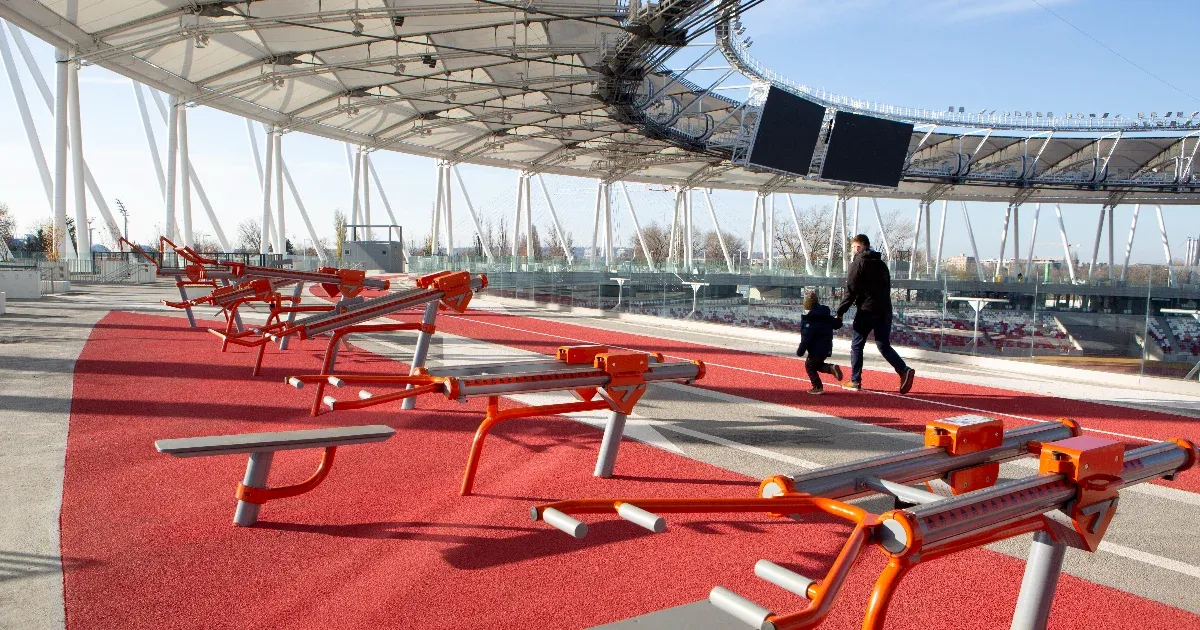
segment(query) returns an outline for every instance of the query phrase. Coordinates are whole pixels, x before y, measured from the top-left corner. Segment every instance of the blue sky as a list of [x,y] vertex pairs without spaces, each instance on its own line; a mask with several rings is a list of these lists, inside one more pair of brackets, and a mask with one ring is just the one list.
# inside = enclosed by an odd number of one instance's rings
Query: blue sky
[[[898,104],[939,109],[952,105],[975,111],[985,108],[1084,112],[1195,111],[1200,103],[1184,93],[1200,94],[1192,39],[1183,22],[1197,23],[1194,1],[1039,0],[1042,4],[1146,70],[1140,70],[1059,20],[1031,0],[768,0],[743,18],[757,59],[797,81],[836,92]],[[128,79],[96,67],[81,70],[85,154],[109,203],[120,197],[131,210],[130,233],[148,238],[162,222],[163,205]],[[242,219],[261,214],[261,196],[243,120],[210,108],[188,110],[192,159],[228,235]],[[315,137],[289,133],[283,141],[290,168],[319,233],[330,234],[334,209],[347,210],[349,185],[343,144]],[[12,206],[23,229],[50,213],[6,79],[0,82],[0,200]],[[373,155],[398,219],[412,235],[427,233],[435,182],[432,160],[388,152]],[[515,172],[465,165],[461,168],[476,206],[494,221],[511,221],[516,182]],[[590,241],[593,184],[585,179],[547,177],[558,209],[578,245]],[[996,256],[1004,207],[981,204],[973,208],[972,221],[982,257]],[[1070,242],[1082,244],[1082,258],[1089,258],[1099,206],[1064,207]],[[716,201],[724,228],[745,235],[753,200],[750,193],[719,193]],[[1164,253],[1153,212],[1143,211],[1134,245],[1134,261],[1162,262]],[[1181,256],[1185,237],[1200,234],[1194,206],[1164,208],[1173,254]],[[630,186],[643,221],[669,222],[671,194]],[[47,157],[51,157],[52,121],[18,57],[18,65]],[[1051,209],[1042,214],[1036,255],[1061,256]],[[945,249],[947,256],[968,250],[960,213],[952,204]],[[53,52],[46,44],[27,36],[46,76],[52,81]],[[1116,209],[1118,256],[1123,249],[1133,208]],[[470,238],[471,225],[458,197],[455,232],[461,246]],[[307,238],[289,199],[289,232],[298,242]],[[619,242],[626,243],[631,227],[623,210],[616,213]],[[535,188],[535,222],[542,228],[550,219]],[[895,200],[881,205],[913,215],[916,202]],[[166,129],[151,106],[161,152],[165,153]],[[211,232],[198,202],[194,203],[196,230]],[[1022,217],[1022,246],[1027,247],[1031,208]],[[828,203],[829,199],[796,197],[797,206]],[[708,228],[707,212],[698,204],[697,229]],[[382,216],[382,205],[376,197],[372,214]]]

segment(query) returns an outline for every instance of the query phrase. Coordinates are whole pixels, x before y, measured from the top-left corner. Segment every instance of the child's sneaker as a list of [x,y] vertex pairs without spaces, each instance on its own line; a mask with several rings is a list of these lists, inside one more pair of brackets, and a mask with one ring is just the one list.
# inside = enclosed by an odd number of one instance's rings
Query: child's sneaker
[[825,392],[823,392],[823,388],[813,388],[807,391],[807,393],[811,395],[821,395]]

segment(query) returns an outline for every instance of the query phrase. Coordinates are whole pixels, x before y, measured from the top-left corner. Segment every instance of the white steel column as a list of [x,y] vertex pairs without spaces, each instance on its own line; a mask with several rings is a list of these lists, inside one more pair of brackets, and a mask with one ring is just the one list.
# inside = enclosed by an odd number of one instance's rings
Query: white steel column
[[316,232],[312,225],[303,203],[285,162],[281,161],[282,172],[285,180],[291,192],[299,212],[309,234],[313,242],[313,246],[318,258],[322,264],[327,264],[327,256],[325,250],[321,245]]
[[852,255],[849,246],[849,239],[853,236],[847,234],[847,226],[848,199],[843,199],[841,204],[840,215],[841,224],[840,231],[841,242],[840,244],[842,251],[843,273],[848,272],[849,265],[851,261]]
[[769,265],[769,269],[775,269],[775,249],[776,221],[775,194],[771,193],[768,198],[764,198],[764,208],[767,208],[767,224],[766,239]]
[[1105,214],[1108,209],[1108,205],[1106,204],[1101,207],[1099,215],[1092,257],[1088,273],[1088,279],[1090,283],[1093,278],[1095,265],[1096,265],[1099,253],[1104,224]]
[[1126,247],[1120,280],[1123,282],[1125,281],[1130,259],[1133,241],[1140,211],[1140,204],[1135,204],[1132,216],[1132,220]]
[[605,225],[606,223],[605,262],[610,266],[615,262],[614,255],[613,230],[613,225],[611,209],[611,184],[604,181],[603,186]]
[[760,198],[761,216],[760,228],[763,263],[764,269],[769,268],[770,260],[770,255],[768,247],[768,235],[767,231],[768,221],[768,209],[767,198],[765,193],[758,193]]
[[[532,212],[531,190],[532,186],[530,173],[526,173],[524,179],[524,202],[526,222],[526,246],[527,256],[531,261],[536,259],[540,247],[540,243],[535,244],[534,233],[534,226]],[[450,220],[449,199],[449,194],[447,194],[447,220],[448,224]],[[608,191],[606,187],[605,195],[607,206],[608,200]],[[611,238],[611,217],[609,218],[610,230],[610,240]],[[449,182],[447,179],[447,193],[449,192]]]
[[45,155],[38,136],[11,52],[3,28],[6,24],[5,20],[0,20],[0,53],[26,134],[32,155],[42,181],[48,203],[52,213],[54,210],[54,186]]
[[[525,184],[525,176],[524,172],[518,171],[518,184],[516,192],[516,198],[513,233],[512,238],[511,254],[514,259],[519,256],[520,230],[524,199],[523,189]],[[597,207],[597,212],[599,215],[599,192],[598,190]]]
[[1174,285],[1174,274],[1168,236],[1165,226],[1165,222],[1162,210],[1161,205],[1156,205],[1156,209],[1160,232],[1164,249],[1166,262],[1168,270],[1168,281],[1169,285]]
[[984,282],[984,273],[981,259],[980,259],[969,216],[969,212],[965,202],[960,202],[962,207],[964,219],[970,244],[971,244],[972,253],[976,261],[978,280]]
[[1065,225],[1062,216],[1061,205],[1056,203],[1055,210],[1059,225],[1060,231],[1060,235],[1064,251],[1065,261],[1069,271],[1070,279],[1073,285],[1076,281],[1076,273],[1073,259],[1070,251],[1068,238],[1065,229]]
[[[376,189],[379,194],[392,225],[399,225],[390,206],[386,193],[372,161],[368,161],[368,169],[371,176],[374,181]],[[463,187],[464,195],[467,193]],[[468,199],[468,207],[470,207],[470,203]]]
[[[153,163],[164,202],[166,198],[166,191],[164,170],[156,139],[150,122],[141,83],[131,80],[141,116],[144,130],[150,150]],[[261,180],[261,165],[259,165],[259,176]],[[255,151],[256,163],[257,165],[257,151]]]
[[747,240],[747,267],[750,268],[754,246],[754,234],[755,236],[759,212],[759,197],[756,192],[754,199],[754,204],[752,216],[750,223],[750,233]]
[[350,143],[344,143],[345,148],[348,168],[348,176],[351,187],[351,197],[349,223],[356,224],[359,193],[359,186],[356,173],[358,168],[357,153],[352,147]]
[[271,220],[271,208],[272,172],[275,151],[274,132],[273,127],[268,133],[266,139],[266,151],[264,163],[264,174],[262,190],[263,198],[262,220],[260,242],[260,255],[269,253],[270,241],[269,224]]
[[[558,240],[564,251],[569,266],[574,264],[573,254],[568,246],[562,226],[548,191],[547,187],[540,172],[537,176],[544,199],[550,212]],[[638,221],[631,202],[629,202],[629,195],[624,182],[622,182],[622,187],[636,228],[638,232],[638,239],[642,240],[640,225],[638,225]],[[650,265],[652,271],[654,269],[652,261]],[[474,219],[473,209],[472,211],[472,218]],[[644,239],[643,242],[643,247],[645,247]]]
[[1014,272],[1019,269],[1020,258],[1019,237],[1019,205],[1014,205],[1012,216],[1012,233],[1014,248],[1011,268]]
[[[1109,209],[1108,216],[1108,274],[1111,283],[1115,278],[1114,236],[1114,226],[1115,204],[1111,204]],[[1170,261],[1168,258],[1168,265],[1170,265]]]
[[692,219],[691,199],[692,191],[690,188],[682,192],[682,204],[684,217],[684,250],[683,255],[685,268],[690,271],[694,268],[693,259],[695,246]]
[[793,222],[795,228],[800,242],[805,265],[806,274],[811,276],[815,274],[812,263],[812,257],[811,250],[800,226],[791,194],[787,194],[786,197]]
[[78,74],[79,68],[77,62],[68,62],[68,93],[70,142],[72,161],[73,192],[75,209],[76,243],[75,255],[77,259],[91,261],[91,246],[86,205],[80,107]]
[[[641,229],[639,221],[625,182],[621,181],[621,186],[631,217],[633,221],[641,249],[651,272],[656,272],[657,270],[655,263]],[[545,186],[543,182],[543,191],[545,191]],[[549,204],[549,198],[547,195],[547,201]],[[555,219],[557,225],[557,216]]]
[[179,180],[181,195],[181,207],[183,230],[183,244],[189,248],[194,246],[191,205],[190,171],[187,124],[186,119],[186,106],[181,102],[176,104],[177,115],[179,151],[179,163],[180,175]]
[[853,236],[857,236],[860,232],[859,231],[859,223],[860,209],[859,204],[861,199],[856,196],[855,201],[853,215],[853,226],[852,228]]
[[[711,190],[706,188],[703,192],[712,223],[729,273],[735,273],[735,264],[727,248],[711,199]],[[640,237],[640,227],[638,227],[639,231],[639,239]],[[635,227],[636,225],[636,216],[635,218]]]
[[1039,202],[1035,207],[1031,231],[1030,241],[1027,260],[1025,270],[1025,277],[1028,279],[1033,271],[1032,267],[1040,213],[1041,204]]
[[[599,257],[598,246],[600,223],[602,211],[602,205],[603,183],[601,180],[597,180],[593,237],[590,252],[590,258],[593,263]],[[672,232],[672,239],[674,236],[674,226]]]
[[934,265],[933,257],[931,220],[932,208],[932,202],[926,202],[924,211],[926,248],[926,263],[925,268],[926,274],[931,273]]
[[884,253],[889,263],[890,268],[893,258],[883,225],[880,211],[878,205],[877,199],[872,198],[872,202],[875,216],[877,220],[877,224],[880,232],[880,238],[882,242],[884,250]]
[[178,236],[176,229],[177,222],[176,211],[176,195],[178,164],[178,118],[177,99],[174,95],[169,100],[168,135],[168,144],[166,160],[166,225],[164,229],[168,239],[177,242]]
[[[362,150],[360,146],[354,153],[352,172],[352,190],[351,223],[358,226],[361,222],[360,218],[361,206],[361,183],[360,185],[362,170]],[[436,250],[437,234],[435,227],[434,239]]]
[[676,244],[677,240],[683,240],[678,238],[680,229],[680,217],[683,191],[681,187],[676,192],[674,196],[673,215],[668,247],[668,255],[667,260],[669,265],[673,265],[677,264],[676,255]]
[[835,238],[839,213],[839,207],[842,202],[842,198],[836,197],[831,218],[831,226],[828,245],[826,271],[825,273],[826,277],[832,276],[832,266],[833,262]]
[[[366,226],[372,225],[370,205],[370,179],[369,174],[370,154],[364,146],[361,155],[360,178],[362,186],[361,193],[361,207],[362,223]],[[365,230],[365,236],[366,240],[374,240],[372,228],[368,227]],[[443,187],[444,194],[447,187]]]
[[285,204],[285,193],[283,185],[282,162],[282,132],[276,129],[274,136],[275,160],[273,167],[275,179],[274,185],[276,192],[275,253],[282,255],[287,255],[286,245]]
[[948,201],[943,199],[939,223],[939,234],[933,270],[933,279],[937,280],[940,274],[940,264],[942,257],[943,248],[945,233],[946,220],[948,209]]
[[[463,179],[456,165],[450,166],[457,179],[466,204],[487,261],[491,263],[494,259],[490,245],[486,241],[482,233],[480,224]],[[568,260],[571,261],[571,254],[568,254]]]
[[926,207],[924,201],[919,201],[917,212],[914,222],[913,243],[910,258],[910,266],[908,276],[910,279],[914,277],[916,273],[918,248],[921,231],[921,221]]
[[1004,266],[1005,252],[1010,221],[1013,211],[1013,207],[1010,203],[1006,208],[1002,229],[999,256],[996,269],[994,274],[994,278],[1001,278],[1001,270]]
[[67,191],[66,187],[67,159],[69,129],[68,120],[68,95],[69,85],[67,64],[68,54],[66,50],[61,48],[55,50],[56,64],[55,136],[54,212],[55,246],[60,258],[65,258],[70,250],[70,243],[66,222],[66,201]]

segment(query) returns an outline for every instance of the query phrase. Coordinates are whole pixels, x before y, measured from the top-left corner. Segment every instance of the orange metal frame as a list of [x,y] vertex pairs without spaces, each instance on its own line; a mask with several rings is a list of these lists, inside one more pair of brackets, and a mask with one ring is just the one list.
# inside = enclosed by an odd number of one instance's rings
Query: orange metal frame
[[269,501],[291,497],[308,492],[316,488],[327,476],[333,464],[337,447],[325,447],[319,467],[310,478],[300,483],[288,486],[272,488],[255,488],[239,483],[235,494],[238,499],[247,503],[262,504]]

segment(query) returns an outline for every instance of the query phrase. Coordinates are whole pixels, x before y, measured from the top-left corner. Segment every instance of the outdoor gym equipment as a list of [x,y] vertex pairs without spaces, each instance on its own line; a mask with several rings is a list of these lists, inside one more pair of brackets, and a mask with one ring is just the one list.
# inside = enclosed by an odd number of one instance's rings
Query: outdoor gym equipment
[[[774,476],[762,481],[758,498],[632,499],[589,499],[564,501],[533,507],[530,514],[577,538],[585,537],[588,527],[571,515],[616,512],[618,516],[654,532],[665,531],[665,520],[657,513],[717,513],[764,512],[777,517],[822,512],[853,523],[853,529],[823,579],[808,578],[764,559],[754,566],[755,575],[810,602],[802,611],[779,615],[718,585],[708,596],[713,605],[755,628],[785,630],[817,627],[829,611],[862,549],[876,545],[889,560],[872,589],[862,626],[866,630],[883,629],[887,608],[902,577],[916,564],[1027,533],[1035,533],[1012,624],[1015,630],[1045,629],[1066,546],[1096,551],[1115,513],[1121,488],[1159,478],[1171,478],[1196,464],[1198,453],[1193,443],[1179,439],[1126,451],[1120,443],[1081,434],[1078,424],[1067,419],[1004,431],[1001,421],[978,416],[960,416],[930,423],[926,428],[925,447],[799,474]],[[999,463],[1027,455],[1039,456],[1039,474],[997,483]],[[874,494],[893,497],[897,508],[878,515],[845,501]],[[910,486],[926,481],[928,490]]]
[[[253,374],[260,374],[266,344],[295,337],[306,340],[329,332],[330,339],[322,364],[322,374],[330,373],[336,360],[339,344],[347,335],[360,333],[414,330],[419,331],[412,365],[414,369],[424,366],[430,340],[436,329],[435,322],[439,307],[461,313],[465,311],[474,293],[487,287],[486,275],[472,277],[467,271],[453,272],[446,271],[420,277],[413,289],[391,293],[369,299],[359,296],[330,305],[275,307],[263,326],[235,334],[228,326],[225,331],[209,330],[223,339],[223,349],[229,344],[258,348]],[[426,307],[421,321],[417,323],[364,324],[371,320],[421,305]],[[291,319],[297,312],[320,311],[301,319],[284,321],[281,316],[286,313]],[[319,411],[319,395],[314,403],[313,416]]]
[[[473,439],[460,491],[464,495],[471,494],[485,439],[494,425],[505,420],[601,410],[610,410],[594,472],[597,477],[611,477],[627,418],[645,392],[647,384],[665,381],[691,383],[704,377],[705,367],[701,361],[665,361],[662,355],[611,351],[605,345],[560,346],[555,358],[482,365],[470,365],[427,369],[415,367],[410,375],[349,375],[328,373],[290,377],[286,381],[299,389],[306,384],[316,384],[320,396],[325,384],[341,387],[349,385],[404,386],[404,390],[382,394],[360,391],[359,399],[342,401],[329,397],[314,402],[314,409],[322,401],[333,410],[360,409],[402,399],[410,410],[415,396],[440,392],[449,399],[461,401],[487,397],[487,412]],[[570,392],[577,400],[566,403],[500,408],[500,397],[506,395],[556,391]]]

